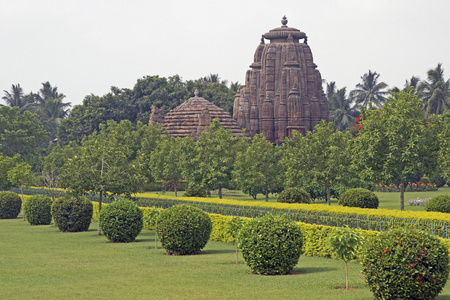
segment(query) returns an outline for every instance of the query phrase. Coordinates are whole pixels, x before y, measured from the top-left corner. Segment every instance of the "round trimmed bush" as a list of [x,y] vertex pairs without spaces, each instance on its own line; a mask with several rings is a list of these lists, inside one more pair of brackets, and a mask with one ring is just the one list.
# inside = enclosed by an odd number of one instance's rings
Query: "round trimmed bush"
[[182,204],[166,209],[159,214],[156,220],[156,233],[157,233],[162,245],[170,255],[185,255],[196,254],[205,246],[209,239],[212,228],[212,223],[210,217],[203,211],[193,206]]
[[449,274],[449,259],[447,247],[436,237],[420,230],[408,229],[403,228],[381,233],[373,238],[366,246],[363,250],[362,270],[368,284],[376,299],[435,299],[446,284]]
[[7,191],[2,191],[4,192],[0,192],[0,219],[15,219],[19,215],[21,208],[22,202],[21,204],[21,199],[19,195],[15,193]]
[[85,197],[74,197],[67,196],[56,199],[51,208],[53,218],[55,223],[58,227],[60,231],[65,232],[75,232],[88,231],[90,223],[92,218],[93,212],[93,204]]
[[238,248],[241,249],[244,259],[253,272],[257,274],[272,275],[280,275],[290,273],[297,263],[302,253],[303,238],[300,227],[286,216],[275,216],[268,214],[262,217],[253,219],[247,222],[239,231],[237,237]]
[[378,208],[379,202],[377,195],[369,190],[362,188],[355,188],[346,191],[340,195],[339,200],[339,205],[347,206],[351,207],[370,208]]
[[450,194],[441,194],[443,195],[439,195],[432,198],[426,203],[425,208],[426,211],[432,211],[437,212],[450,213]]
[[311,202],[311,198],[310,196],[305,190],[297,188],[287,188],[280,193],[277,198],[277,202],[288,203],[309,203]]
[[34,195],[26,199],[24,205],[24,210],[25,216],[28,222],[32,225],[49,225],[52,219],[51,208],[52,204],[52,200],[50,197],[43,195]]
[[99,222],[100,227],[107,238],[113,242],[130,242],[134,241],[141,231],[143,227],[143,213],[135,203],[129,200],[120,199],[109,204],[103,208],[100,213]]
[[207,197],[207,189],[204,188],[198,185],[193,184],[189,184],[186,189],[183,196],[186,197]]

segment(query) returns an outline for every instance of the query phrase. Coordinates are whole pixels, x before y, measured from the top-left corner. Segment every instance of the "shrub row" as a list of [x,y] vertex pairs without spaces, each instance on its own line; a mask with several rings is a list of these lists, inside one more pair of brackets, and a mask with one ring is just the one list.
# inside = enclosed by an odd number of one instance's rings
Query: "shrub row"
[[[450,215],[437,212],[430,212],[426,213],[422,212],[391,210],[383,209],[365,209],[350,207],[331,206],[310,204],[293,204],[243,201],[224,199],[210,199],[190,197],[186,197],[174,199],[168,196],[157,195],[145,193],[138,198],[136,202],[140,207],[154,207],[167,208],[179,204],[190,204],[198,207],[207,212],[224,215],[246,217],[253,218],[263,216],[267,213],[286,214],[293,220],[304,223],[340,227],[345,226],[364,230],[385,231],[393,228],[412,227],[428,231],[435,235],[439,236],[446,239],[450,238]],[[29,190],[29,192],[43,192],[43,190],[37,189]]]
[[[430,183],[416,182],[418,183],[411,183],[406,186],[405,189],[406,192],[412,192],[431,191],[437,191],[438,187],[434,184]],[[380,192],[400,192],[401,185],[397,185],[393,184],[387,185],[377,184],[375,188],[375,191]]]

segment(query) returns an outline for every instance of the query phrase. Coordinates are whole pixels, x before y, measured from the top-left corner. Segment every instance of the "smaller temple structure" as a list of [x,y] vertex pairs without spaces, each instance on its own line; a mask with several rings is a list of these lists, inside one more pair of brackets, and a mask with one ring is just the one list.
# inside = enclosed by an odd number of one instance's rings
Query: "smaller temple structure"
[[150,116],[149,125],[156,123],[160,123],[169,135],[177,137],[183,137],[190,134],[196,141],[201,133],[206,130],[211,123],[213,119],[218,118],[223,127],[230,130],[234,136],[239,135],[243,135],[243,132],[236,121],[225,111],[204,98],[198,96],[198,91],[196,90],[193,97],[190,98],[185,102],[170,111],[164,116],[162,111],[158,108],[152,105],[152,112]]

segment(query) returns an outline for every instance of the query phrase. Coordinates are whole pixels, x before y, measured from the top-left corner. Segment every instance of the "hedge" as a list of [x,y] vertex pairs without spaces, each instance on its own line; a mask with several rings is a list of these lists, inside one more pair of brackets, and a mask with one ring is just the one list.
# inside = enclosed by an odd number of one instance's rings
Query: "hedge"
[[[207,212],[232,216],[247,217],[251,218],[263,216],[267,213],[272,213],[287,214],[295,221],[311,224],[322,225],[337,227],[347,226],[353,228],[366,230],[383,231],[389,230],[393,228],[410,227],[428,231],[433,234],[446,239],[450,238],[450,214],[446,214],[437,212],[421,212],[380,209],[365,209],[349,207],[329,206],[321,204],[292,204],[280,203],[243,201],[213,198],[181,197],[173,199],[173,197],[146,193],[143,193],[135,200],[139,207],[154,207],[167,208],[179,204],[188,204],[196,206]],[[26,193],[34,193],[45,192],[45,189],[27,189]],[[95,202],[96,197],[93,196],[88,198]]]

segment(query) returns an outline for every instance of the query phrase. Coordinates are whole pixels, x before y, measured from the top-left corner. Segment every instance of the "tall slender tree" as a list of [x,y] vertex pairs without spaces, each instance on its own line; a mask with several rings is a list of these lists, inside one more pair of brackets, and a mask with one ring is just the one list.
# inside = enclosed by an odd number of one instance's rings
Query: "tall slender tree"
[[350,99],[356,104],[360,106],[367,106],[368,102],[372,102],[378,108],[382,107],[383,103],[386,99],[388,93],[386,89],[389,86],[384,82],[378,82],[380,75],[376,72],[372,72],[370,69],[369,72],[365,74],[361,77],[362,82],[357,84],[355,89],[350,92]]
[[19,83],[16,85],[12,84],[10,91],[8,91],[4,90],[4,95],[2,98],[8,106],[13,107],[17,107],[22,111],[27,110],[32,102],[28,98],[24,97],[24,93],[22,88]]
[[444,69],[442,68],[442,64],[439,63],[436,68],[428,71],[427,80],[420,83],[418,88],[421,98],[423,101],[423,109],[426,115],[428,116],[432,114],[441,114],[448,110],[450,106],[450,79],[445,80],[444,75]]

